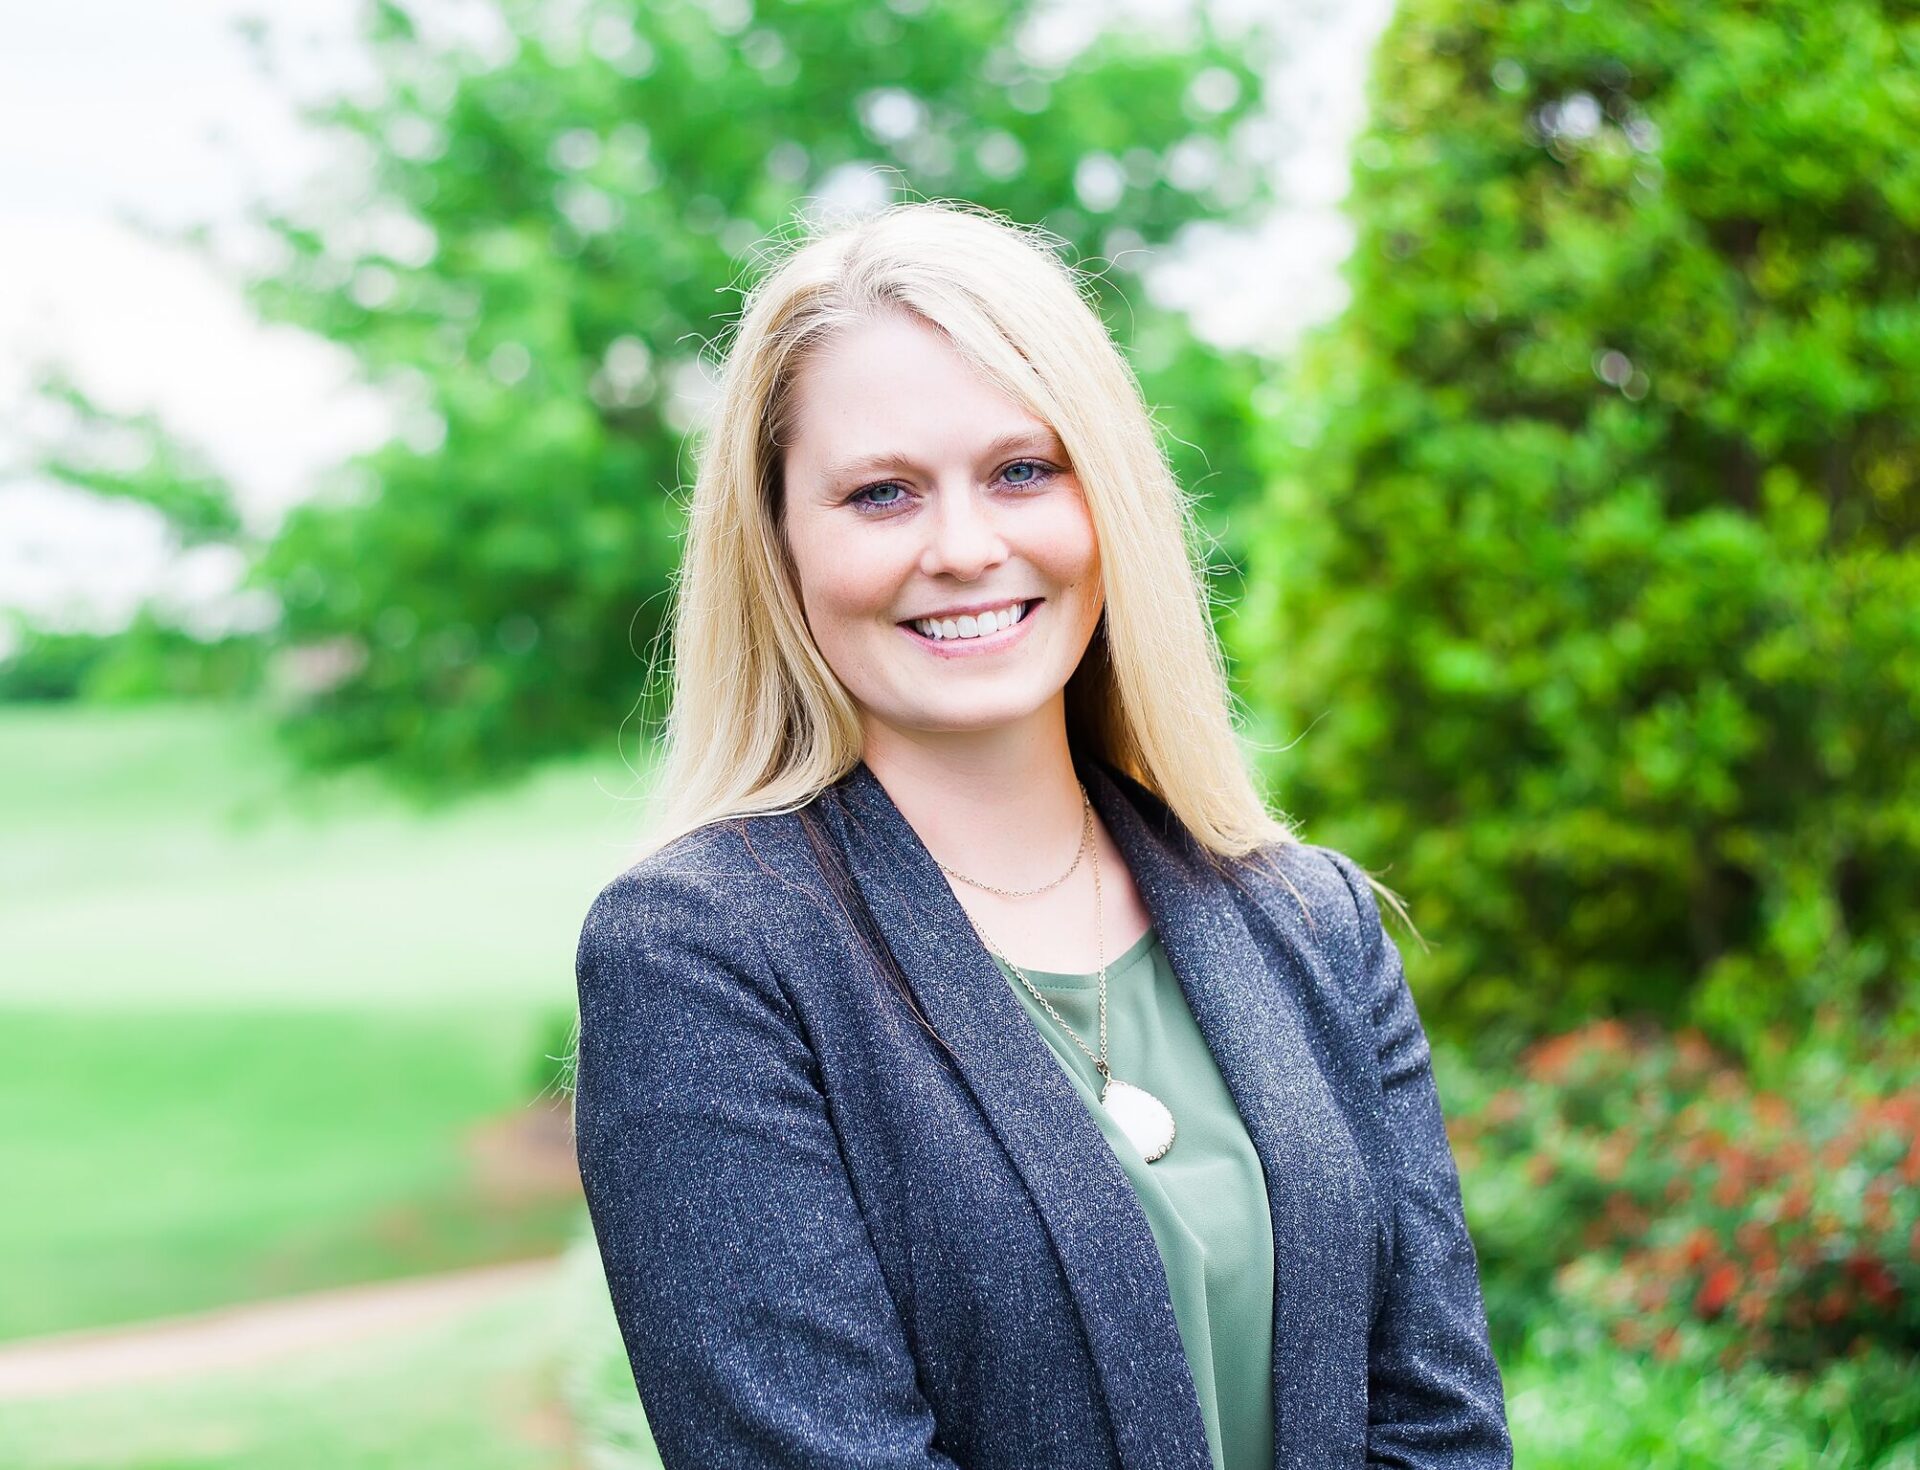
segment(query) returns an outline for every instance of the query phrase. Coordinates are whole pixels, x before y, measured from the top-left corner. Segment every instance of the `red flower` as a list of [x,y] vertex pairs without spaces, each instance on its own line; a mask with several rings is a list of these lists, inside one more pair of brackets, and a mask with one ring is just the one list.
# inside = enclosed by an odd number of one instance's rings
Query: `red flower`
[[1851,1256],[1844,1265],[1847,1273],[1876,1305],[1884,1309],[1898,1302],[1900,1295],[1898,1283],[1882,1262],[1862,1250]]
[[1543,1039],[1529,1050],[1524,1059],[1525,1069],[1529,1077],[1536,1081],[1551,1083],[1562,1080],[1581,1049],[1581,1037],[1577,1031]]
[[1719,1315],[1740,1285],[1740,1274],[1731,1263],[1722,1262],[1710,1271],[1695,1298],[1694,1306],[1696,1313],[1709,1318]]
[[1794,1110],[1789,1102],[1778,1094],[1762,1093],[1754,1097],[1752,1105],[1756,1119],[1762,1124],[1775,1129],[1785,1129],[1794,1123]]
[[1496,1125],[1502,1125],[1517,1120],[1525,1111],[1525,1103],[1519,1091],[1514,1088],[1503,1088],[1489,1099],[1484,1111],[1487,1120]]
[[1686,1238],[1682,1244],[1680,1258],[1687,1267],[1698,1267],[1713,1253],[1716,1242],[1713,1232],[1704,1226],[1697,1226]]

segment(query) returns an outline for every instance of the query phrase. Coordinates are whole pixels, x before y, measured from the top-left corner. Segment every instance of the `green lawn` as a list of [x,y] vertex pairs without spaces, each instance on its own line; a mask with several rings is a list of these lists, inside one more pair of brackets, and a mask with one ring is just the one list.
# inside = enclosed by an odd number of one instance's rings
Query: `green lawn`
[[0,1295],[0,1339],[134,1320],[319,1287],[542,1253],[557,1249],[578,1224],[578,1200],[550,1189],[521,1196],[490,1192],[462,1148],[471,1127],[528,1107],[539,1035],[523,1012],[448,1010],[443,1013],[282,1011],[246,1014],[123,1012],[107,1016],[14,1011],[0,1017],[0,1166],[11,1207],[0,1215],[0,1250],[12,1286]]
[[0,1415],[0,1464],[34,1470],[455,1470],[553,1470],[582,1463],[564,1396],[579,1312],[567,1295],[539,1287],[425,1327],[363,1343],[278,1359],[253,1370],[5,1405]]
[[539,1054],[560,1045],[547,1026],[572,1006],[572,956],[579,923],[599,885],[625,865],[638,819],[635,777],[616,760],[552,768],[513,791],[426,815],[352,778],[302,786],[275,753],[254,711],[191,705],[146,709],[0,708],[0,1169],[11,1205],[0,1225],[10,1290],[0,1294],[0,1339],[143,1318],[287,1292],[557,1250],[580,1221],[577,1196],[493,1191],[465,1150],[473,1130],[525,1113],[542,1087]]
[[553,767],[517,788],[425,816],[356,778],[303,786],[271,747],[260,715],[248,709],[186,706],[116,710],[0,708],[0,1005],[77,1009],[481,1005],[548,1003],[570,994],[573,943],[592,894],[626,865],[639,823],[639,780],[615,759]]

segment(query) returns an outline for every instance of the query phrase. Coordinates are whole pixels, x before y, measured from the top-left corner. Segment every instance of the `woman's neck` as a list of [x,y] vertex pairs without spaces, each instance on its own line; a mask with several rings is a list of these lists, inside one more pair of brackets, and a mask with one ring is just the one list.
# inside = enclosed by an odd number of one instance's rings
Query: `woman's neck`
[[1082,798],[1063,719],[1056,710],[1053,718],[971,732],[870,731],[862,754],[866,764],[937,861],[982,881],[1013,889],[1031,889],[1058,877],[1075,855],[1084,823]]
[[[1062,720],[1021,731],[1009,728],[952,736],[899,738],[898,731],[866,742],[867,764],[936,861],[976,881],[1016,891],[1038,889],[1067,873],[1082,839],[1085,811]],[[1038,894],[998,895],[949,876],[949,886],[970,920],[1020,966],[1069,973],[1091,973],[1135,942],[1152,920],[1119,849],[1095,811],[1092,831],[1093,850],[1064,881]]]

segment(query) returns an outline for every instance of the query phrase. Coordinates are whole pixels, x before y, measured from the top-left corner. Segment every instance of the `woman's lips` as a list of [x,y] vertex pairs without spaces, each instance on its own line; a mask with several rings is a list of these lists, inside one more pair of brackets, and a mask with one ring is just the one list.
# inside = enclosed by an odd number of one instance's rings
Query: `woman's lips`
[[1024,639],[1027,629],[1044,606],[1044,599],[1026,599],[1026,610],[1020,619],[1009,627],[992,634],[970,638],[932,639],[922,634],[910,623],[897,624],[898,629],[920,647],[935,655],[948,658],[967,657],[998,652],[1012,647]]

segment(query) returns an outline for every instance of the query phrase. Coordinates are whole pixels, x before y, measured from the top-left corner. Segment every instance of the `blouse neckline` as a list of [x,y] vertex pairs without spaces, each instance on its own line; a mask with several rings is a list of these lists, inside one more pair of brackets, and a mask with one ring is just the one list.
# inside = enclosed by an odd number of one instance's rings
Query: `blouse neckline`
[[[1039,988],[1045,990],[1068,991],[1094,990],[1098,985],[1098,971],[1064,972],[1036,969],[1022,965],[1018,968]],[[1144,959],[1151,950],[1157,938],[1156,928],[1151,924],[1123,953],[1107,962],[1109,982]]]

